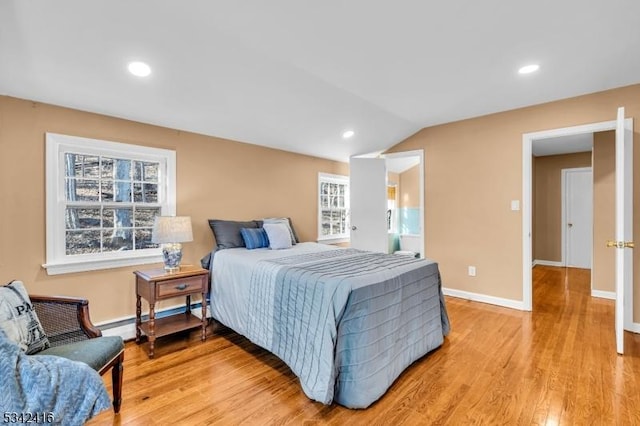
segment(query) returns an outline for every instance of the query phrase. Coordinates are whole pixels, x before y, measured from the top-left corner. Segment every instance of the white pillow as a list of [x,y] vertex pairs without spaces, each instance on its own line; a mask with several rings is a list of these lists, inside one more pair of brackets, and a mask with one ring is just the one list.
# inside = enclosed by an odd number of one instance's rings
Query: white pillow
[[4,286],[0,286],[0,326],[5,332],[8,338],[14,341],[28,354],[36,353],[49,347],[49,342],[37,316],[24,285],[21,281],[14,281]]
[[263,227],[267,234],[269,241],[269,247],[272,249],[287,249],[292,247],[291,235],[288,226],[282,223],[273,224],[269,223],[264,223]]
[[264,218],[263,220],[263,224],[268,223],[270,224],[279,223],[285,224],[290,234],[292,242],[292,245],[296,245],[296,237],[293,231],[290,220],[289,218]]

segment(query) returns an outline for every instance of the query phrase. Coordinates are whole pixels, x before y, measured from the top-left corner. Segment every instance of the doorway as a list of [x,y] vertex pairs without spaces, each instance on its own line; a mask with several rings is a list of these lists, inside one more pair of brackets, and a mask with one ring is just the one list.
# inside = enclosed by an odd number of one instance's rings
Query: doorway
[[[593,138],[592,134],[585,134],[569,139],[564,137],[547,139],[542,141],[538,140],[533,142],[532,175],[532,230],[533,264],[559,267],[566,266],[567,230],[571,221],[566,221],[566,171],[592,167],[592,154]],[[579,227],[580,232],[584,229]]]
[[[399,238],[404,234],[407,245],[412,246],[406,249],[419,257],[425,257],[424,220],[424,150],[415,150],[372,156],[355,156],[350,158],[351,240],[351,247],[370,251],[387,253],[403,250]],[[389,191],[389,182],[393,184],[397,191]],[[395,211],[389,212],[391,204],[395,204]],[[397,203],[390,203],[390,197],[396,198]],[[394,229],[389,229],[392,224],[396,225]]]
[[615,152],[615,228],[614,239],[606,242],[607,247],[615,249],[615,324],[616,350],[618,354],[624,354],[624,330],[631,330],[633,319],[633,231],[633,118],[625,118],[625,107],[618,107],[616,120],[566,128],[523,134],[523,214],[522,218],[523,266],[523,310],[532,310],[532,227],[532,148],[534,140],[563,136],[614,130]]
[[[523,244],[523,297],[522,310],[532,310],[532,266],[534,261],[532,240],[534,231],[533,226],[533,169],[534,147],[545,147],[545,143],[553,145],[564,138],[590,134],[611,135],[610,141],[606,144],[610,147],[612,156],[615,157],[616,135],[617,121],[609,121],[559,129],[523,134],[523,179],[522,226],[523,234],[522,238]],[[592,289],[592,295],[607,298],[615,298],[618,293],[614,290],[607,292]],[[608,232],[604,238],[601,234],[593,247],[594,252],[601,249],[605,240],[612,238],[612,232]],[[632,293],[631,282],[624,286],[624,292],[630,302]],[[613,176],[613,172],[618,172],[614,157],[611,173],[611,188],[615,188]],[[625,309],[625,324],[631,324],[631,309]],[[632,128],[632,120],[627,118],[624,122],[624,128]],[[613,208],[614,203],[612,198],[605,203]],[[556,266],[564,265],[564,258],[562,262],[558,262]],[[613,197],[613,189],[609,189],[609,194]],[[595,223],[599,222],[596,218]]]
[[[539,149],[546,146],[552,147],[559,145],[558,142],[567,137],[576,137],[588,135],[592,135],[597,132],[616,130],[616,121],[611,121],[559,129],[523,134],[523,242],[523,309],[532,311],[532,280],[533,248],[532,242],[533,224],[532,216],[533,208],[533,171],[534,145]],[[564,152],[577,152],[577,148]],[[563,258],[561,264],[565,264]]]
[[[410,151],[384,155],[387,173],[388,202],[387,206],[389,249],[389,253],[413,254],[417,257],[424,257],[424,237],[423,233],[424,213],[424,197],[422,152]],[[393,187],[395,191],[388,191]]]

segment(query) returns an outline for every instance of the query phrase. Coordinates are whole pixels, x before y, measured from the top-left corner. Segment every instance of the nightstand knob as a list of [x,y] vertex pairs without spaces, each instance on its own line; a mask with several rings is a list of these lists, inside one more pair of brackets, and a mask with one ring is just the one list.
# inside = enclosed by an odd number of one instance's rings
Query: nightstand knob
[[174,287],[178,290],[183,290],[187,288],[187,284],[181,284]]

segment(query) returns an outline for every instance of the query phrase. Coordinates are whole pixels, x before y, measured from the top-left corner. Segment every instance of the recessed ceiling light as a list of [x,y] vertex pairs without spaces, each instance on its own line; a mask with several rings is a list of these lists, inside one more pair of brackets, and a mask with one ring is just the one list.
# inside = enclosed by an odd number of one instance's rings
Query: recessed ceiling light
[[532,73],[538,71],[540,67],[539,66],[538,64],[531,64],[522,67],[517,71],[521,74],[527,74]]
[[129,72],[136,76],[143,77],[149,76],[151,72],[151,69],[149,65],[143,62],[137,61],[128,64],[128,68]]
[[354,136],[355,132],[352,130],[347,130],[343,132],[342,136],[344,139],[348,139]]

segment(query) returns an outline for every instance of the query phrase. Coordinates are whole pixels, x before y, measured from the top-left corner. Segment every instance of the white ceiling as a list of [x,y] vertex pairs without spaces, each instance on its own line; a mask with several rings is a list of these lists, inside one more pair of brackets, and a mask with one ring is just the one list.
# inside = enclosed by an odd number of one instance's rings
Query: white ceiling
[[388,172],[397,173],[402,173],[419,164],[420,162],[420,156],[412,156],[410,157],[398,157],[386,158],[385,164]]
[[[323,1],[275,0],[218,1],[214,0],[1,0],[0,5],[0,94],[35,100],[220,137],[344,161],[351,155],[384,150],[424,127],[640,82],[640,0],[441,1],[407,0],[327,0]],[[145,60],[154,70],[148,79],[130,76],[125,67],[130,60]],[[534,75],[518,75],[516,69],[531,62],[538,62],[542,69]],[[340,135],[349,127],[357,134],[346,142]]]
[[584,133],[582,134],[578,134],[534,140],[532,144],[532,154],[535,156],[541,156],[556,155],[592,151],[593,147],[593,133]]

